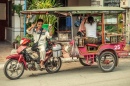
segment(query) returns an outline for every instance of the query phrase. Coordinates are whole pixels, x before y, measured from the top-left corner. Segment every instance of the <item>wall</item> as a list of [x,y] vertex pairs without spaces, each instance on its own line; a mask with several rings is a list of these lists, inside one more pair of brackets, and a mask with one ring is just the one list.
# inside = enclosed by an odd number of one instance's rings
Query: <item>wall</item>
[[91,0],[68,0],[68,6],[90,6],[91,4]]
[[82,6],[91,6],[91,0],[79,0],[78,2],[79,4],[77,5]]
[[[4,15],[1,19],[0,17],[0,41],[4,41],[5,37],[5,27],[8,27],[8,0],[0,0],[1,5],[4,4],[5,6],[3,10],[3,7],[0,7],[0,10],[3,11],[4,11],[5,8],[5,17]],[[0,15],[1,15],[1,14],[0,13]]]
[[[12,43],[14,40],[18,35],[22,37],[23,37],[23,27],[20,27],[24,25],[22,24],[21,23],[21,19],[23,20],[23,18],[21,18],[18,16],[18,14],[14,13],[14,15],[12,17],[12,27],[6,27],[5,32],[5,40],[6,40]],[[22,4],[23,5],[24,4],[24,0],[16,0],[12,1],[12,3],[17,4]],[[8,34],[9,33],[11,34]]]
[[78,5],[78,1],[80,0],[68,0],[68,6],[77,6]]

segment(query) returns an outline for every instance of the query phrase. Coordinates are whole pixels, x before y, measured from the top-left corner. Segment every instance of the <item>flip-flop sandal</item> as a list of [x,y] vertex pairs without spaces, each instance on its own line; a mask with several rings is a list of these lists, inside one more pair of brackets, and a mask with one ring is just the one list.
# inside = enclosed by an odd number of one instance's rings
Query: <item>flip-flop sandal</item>
[[45,69],[43,65],[40,69],[42,71],[44,69]]

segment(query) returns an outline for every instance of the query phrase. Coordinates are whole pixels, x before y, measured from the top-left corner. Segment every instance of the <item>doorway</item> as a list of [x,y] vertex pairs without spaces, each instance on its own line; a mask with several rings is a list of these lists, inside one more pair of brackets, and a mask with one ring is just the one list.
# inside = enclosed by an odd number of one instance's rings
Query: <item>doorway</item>
[[12,3],[11,0],[0,0],[0,9],[2,9],[0,12],[0,41],[4,41],[5,39],[5,27],[11,27],[11,21],[12,23],[11,17],[12,19],[11,11],[11,7]]

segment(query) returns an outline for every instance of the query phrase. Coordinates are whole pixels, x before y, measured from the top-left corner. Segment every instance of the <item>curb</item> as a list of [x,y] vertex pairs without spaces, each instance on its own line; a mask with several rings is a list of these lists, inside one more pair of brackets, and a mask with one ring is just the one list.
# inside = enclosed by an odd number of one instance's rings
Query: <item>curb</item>
[[0,69],[3,69],[4,65],[4,63],[2,64],[0,64]]
[[78,57],[73,57],[73,60],[72,57],[67,57],[69,58],[61,58],[61,59],[63,63],[68,62],[76,62],[80,60],[76,58]]

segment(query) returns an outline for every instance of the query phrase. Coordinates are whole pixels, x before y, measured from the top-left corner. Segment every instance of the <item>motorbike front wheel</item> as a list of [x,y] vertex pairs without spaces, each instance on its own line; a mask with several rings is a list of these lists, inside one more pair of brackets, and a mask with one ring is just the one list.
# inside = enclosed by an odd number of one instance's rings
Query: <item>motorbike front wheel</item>
[[45,68],[48,73],[55,73],[59,71],[61,67],[62,63],[61,58],[59,57],[51,57],[46,61],[45,65]]
[[23,75],[24,71],[24,64],[22,63],[18,63],[18,61],[13,59],[10,59],[5,63],[4,68],[4,73],[6,77],[12,80],[18,79],[19,78]]

